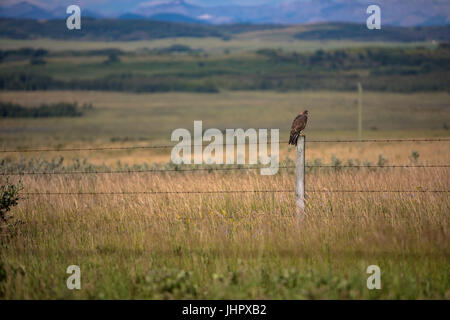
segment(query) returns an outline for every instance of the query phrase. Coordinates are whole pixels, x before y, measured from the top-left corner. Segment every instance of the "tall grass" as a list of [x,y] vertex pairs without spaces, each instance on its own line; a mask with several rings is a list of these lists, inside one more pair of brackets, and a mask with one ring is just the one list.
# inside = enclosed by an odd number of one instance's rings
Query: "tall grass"
[[[449,207],[448,194],[419,193],[341,194],[331,190],[449,190],[449,169],[426,169],[325,172],[317,171],[307,175],[307,189],[330,190],[323,193],[308,193],[305,219],[299,220],[296,215],[293,193],[261,194],[244,193],[230,194],[193,194],[106,196],[27,196],[14,211],[15,218],[24,221],[8,241],[2,244],[0,255],[1,268],[6,277],[0,282],[1,299],[30,298],[110,299],[119,298],[184,299],[259,298],[264,299],[383,298],[418,299],[450,298],[449,263]],[[251,172],[233,173],[213,173],[178,174],[122,174],[47,176],[22,176],[25,192],[81,192],[235,190],[266,190],[291,189],[294,184],[294,175],[284,172],[268,178]],[[66,267],[72,264],[81,266],[82,290],[72,292],[66,288]],[[370,291],[366,287],[366,268],[373,263],[381,267],[383,289]]]

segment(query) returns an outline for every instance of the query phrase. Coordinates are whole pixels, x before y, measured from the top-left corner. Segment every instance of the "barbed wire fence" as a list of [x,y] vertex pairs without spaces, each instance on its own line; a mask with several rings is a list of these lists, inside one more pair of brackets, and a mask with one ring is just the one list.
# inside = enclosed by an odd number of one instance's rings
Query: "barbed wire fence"
[[[175,145],[171,144],[172,145],[158,145],[136,146],[125,146],[105,147],[73,148],[48,148],[36,149],[30,148],[8,149],[0,150],[0,153],[18,153],[41,152],[63,152],[86,151],[97,151],[120,150],[152,149],[167,149],[175,147],[186,147],[205,146],[202,144],[198,145],[192,144],[179,144]],[[427,139],[367,139],[359,140],[355,139],[333,140],[307,140],[308,143],[376,143],[409,142],[441,142],[450,141],[450,138],[431,138]],[[225,144],[218,144],[212,143],[212,146],[222,146]],[[280,141],[279,144],[287,144],[289,141]],[[246,142],[245,145],[257,144],[259,143]],[[238,143],[233,145],[239,145]]]
[[[291,193],[295,192],[294,188],[289,190],[225,190],[203,191],[142,191],[120,192],[30,192],[22,193],[23,195],[34,196],[48,195],[52,196],[71,195],[94,195],[92,196],[101,195],[158,195],[181,194],[221,194],[254,193]],[[305,192],[316,193],[446,193],[450,192],[449,190],[308,190]]]
[[[88,171],[83,170],[53,171],[34,172],[30,171],[16,172],[0,172],[0,176],[18,176],[41,175],[51,176],[56,175],[88,175],[111,174],[137,174],[146,173],[150,174],[161,173],[170,173],[226,171],[236,171],[257,170],[265,168],[260,166],[239,166],[237,167],[217,167],[187,168],[153,169],[140,170],[126,169],[122,170]],[[286,189],[282,190],[209,190],[189,191],[185,190],[173,191],[146,191],[112,192],[26,192],[21,194],[28,196],[102,196],[150,195],[194,194],[226,194],[251,193],[255,194],[260,193],[292,193],[297,190],[292,189]],[[178,144],[175,145],[122,146],[77,148],[38,148],[6,149],[0,150],[0,153],[62,152],[93,151],[134,150],[143,149],[167,149],[175,147],[183,147],[204,146],[189,144],[183,145]],[[352,168],[356,169],[365,168],[389,169],[428,168],[450,168],[450,164],[398,165],[350,165],[341,164],[337,165],[304,165],[304,167],[312,169],[319,168],[337,169],[344,168]],[[365,139],[361,140],[357,139],[333,140],[308,140],[307,143],[377,143],[410,142],[449,142],[450,138],[429,138],[427,139]],[[350,194],[355,193],[433,193],[438,194],[449,193],[450,190],[423,190],[421,189],[411,190],[331,190],[311,189],[313,190],[306,190],[307,193],[346,193]],[[279,166],[279,169],[296,169],[296,166]],[[282,141],[278,143],[288,143],[288,141]],[[246,145],[253,144],[247,141]],[[225,144],[215,144],[218,146]]]
[[[51,171],[35,172],[31,171],[15,172],[4,172],[0,173],[0,176],[11,176],[34,175],[78,175],[101,174],[120,174],[143,173],[160,173],[177,172],[181,173],[186,172],[199,172],[206,171],[210,172],[215,171],[234,171],[257,170],[263,169],[266,167],[256,167],[220,167],[194,168],[154,169],[135,170],[131,169],[96,171]],[[392,168],[450,168],[450,165],[305,165],[306,168],[313,169],[320,168],[335,169],[346,168],[355,169],[368,168],[379,169],[383,168],[387,169]],[[295,166],[279,166],[278,169],[295,169]]]

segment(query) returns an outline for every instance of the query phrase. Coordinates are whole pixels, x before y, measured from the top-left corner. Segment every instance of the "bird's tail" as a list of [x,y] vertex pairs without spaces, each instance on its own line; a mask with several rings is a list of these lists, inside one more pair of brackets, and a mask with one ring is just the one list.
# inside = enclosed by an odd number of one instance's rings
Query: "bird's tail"
[[299,134],[297,133],[295,133],[291,135],[289,140],[289,144],[291,144],[297,146],[297,142],[299,137]]

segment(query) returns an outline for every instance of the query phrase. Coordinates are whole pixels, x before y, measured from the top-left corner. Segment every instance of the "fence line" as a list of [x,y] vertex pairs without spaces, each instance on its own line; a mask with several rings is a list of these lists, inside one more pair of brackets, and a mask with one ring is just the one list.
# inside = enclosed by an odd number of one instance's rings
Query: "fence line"
[[[31,172],[24,172],[0,173],[0,176],[9,176],[32,175],[60,175],[83,174],[120,174],[143,173],[158,173],[173,172],[180,173],[185,172],[208,171],[218,171],[249,170],[254,170],[263,169],[267,167],[232,167],[228,168],[200,168],[180,169],[176,168],[170,169],[159,169],[137,170],[121,170],[99,171],[63,171]],[[438,165],[432,164],[434,165],[307,165],[304,167],[313,169],[316,168],[328,168],[332,169],[349,168],[353,168],[357,169],[364,168],[437,168],[450,168],[450,165]],[[296,166],[279,166],[279,169],[294,169]]]
[[365,139],[359,140],[355,139],[325,140],[306,140],[306,142],[321,143],[335,143],[333,142],[342,143],[353,143],[353,142],[357,143],[361,142],[366,143],[375,142],[373,143],[392,142],[437,142],[450,141],[450,138],[416,138],[418,139],[410,138],[406,138],[404,139]]
[[[20,193],[25,196],[83,196],[87,195],[110,196],[119,195],[123,196],[128,195],[161,195],[184,194],[218,194],[269,193],[293,193],[297,190],[290,189],[288,190],[240,190],[182,191],[138,191],[116,192],[32,192]],[[164,169],[100,171],[77,171],[57,172],[53,171],[43,172],[36,172],[0,173],[1,176],[22,175],[52,175],[75,174],[108,174],[173,172],[216,171],[243,170],[257,170],[265,167],[236,167],[214,168]],[[49,148],[43,149],[5,150],[0,150],[0,153],[50,152],[81,151],[116,150],[145,149],[160,149],[173,148],[175,145],[154,145],[152,146],[108,147],[53,149]],[[361,193],[441,193],[449,193],[450,190],[423,190],[419,189],[413,190],[334,190],[316,189],[314,190],[306,190],[306,193],[346,193],[350,194]],[[371,139],[359,140],[355,139],[343,140],[310,140],[306,142],[319,143],[374,143],[385,142],[389,143],[396,142],[429,142],[450,141],[450,138],[439,138],[437,139]],[[302,164],[303,167],[312,168],[388,168],[448,168],[450,165],[441,165],[437,164],[429,165],[306,165]],[[280,166],[279,169],[294,169],[296,166]],[[187,146],[191,147],[196,145],[176,145],[177,147]],[[287,143],[287,141],[283,141],[279,143]],[[227,144],[215,144],[225,146]]]
[[[33,192],[21,193],[22,195],[35,196],[40,196],[47,195],[52,196],[77,195],[81,196],[86,195],[158,195],[181,194],[220,194],[243,193],[292,193],[296,190],[290,189],[292,190],[224,190],[202,191],[152,191],[108,192]],[[450,190],[306,190],[307,193],[449,193]]]
[[[118,147],[103,147],[81,148],[69,148],[63,149],[57,148],[35,149],[22,149],[24,150],[16,149],[9,149],[0,150],[0,153],[17,153],[40,152],[59,152],[82,151],[97,151],[120,150],[147,149],[164,149],[176,147],[187,147],[204,146],[209,144],[202,145],[204,144],[198,145],[191,144],[189,145],[160,145],[140,146]],[[306,140],[307,143],[362,143],[405,142],[441,142],[450,141],[450,138],[439,138],[433,139],[369,139],[359,140],[355,139],[339,140]],[[279,144],[287,144],[289,141],[280,141]],[[259,144],[257,143],[252,143],[248,142],[243,144],[247,145],[254,144]],[[216,144],[219,145],[226,146],[226,144]],[[233,144],[233,146],[238,145],[243,145],[241,144]]]

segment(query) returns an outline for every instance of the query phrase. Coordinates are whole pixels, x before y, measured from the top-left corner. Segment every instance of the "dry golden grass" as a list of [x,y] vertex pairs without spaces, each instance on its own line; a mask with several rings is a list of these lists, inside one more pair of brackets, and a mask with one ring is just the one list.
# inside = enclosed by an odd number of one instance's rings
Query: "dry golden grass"
[[[178,128],[186,128],[192,132],[194,120],[203,120],[203,129],[212,128],[279,128],[281,140],[287,141],[292,120],[297,114],[307,108],[310,114],[306,132],[308,139],[325,138],[355,138],[357,134],[357,92],[271,92],[267,91],[237,92],[222,92],[215,94],[172,93],[150,94],[139,94],[114,92],[48,91],[25,92],[7,91],[0,93],[0,101],[12,102],[28,106],[35,106],[42,103],[77,102],[80,106],[85,103],[93,103],[94,110],[79,118],[0,119],[0,147],[11,148],[34,146],[62,146],[75,145],[82,146],[111,144],[111,139],[116,137],[120,141],[129,140],[125,144],[148,143],[168,144],[172,131]],[[449,111],[449,93],[419,93],[411,94],[364,92],[364,138],[430,137],[449,136],[449,130],[444,129],[450,124]]]
[[[358,159],[361,163],[368,162],[376,165],[380,155],[387,160],[389,165],[405,165],[414,164],[411,154],[415,151],[419,154],[419,164],[447,164],[450,157],[450,150],[445,143],[439,142],[402,142],[380,143],[312,143],[307,142],[306,160],[312,162],[316,159],[321,159],[323,164],[330,164],[333,155],[344,162],[350,159]],[[50,159],[63,155],[66,164],[71,163],[73,157],[88,159],[90,163],[98,165],[104,164],[115,167],[118,160],[129,165],[148,163],[169,163],[171,148],[165,149],[144,149],[93,151],[83,151],[63,153],[58,151],[42,153],[12,153],[4,155],[9,159],[18,159],[22,157],[36,157]],[[81,143],[66,144],[63,148],[70,148],[123,147],[175,144],[162,142],[151,144],[147,142],[131,141],[132,142],[96,143]],[[280,163],[288,157],[292,159],[296,158],[294,148],[286,143],[280,143],[279,147]],[[248,159],[248,146],[246,152],[246,164]]]
[[[14,211],[16,218],[24,222],[0,252],[2,261],[6,263],[7,280],[2,285],[2,298],[282,298],[449,298],[449,201],[447,193],[308,193],[306,217],[300,221],[296,215],[293,192],[281,193],[263,193],[139,195],[27,196]],[[284,172],[271,177],[252,172],[238,173],[140,174],[111,174],[83,176],[22,177],[26,192],[97,192],[243,190],[280,190],[293,188],[294,175]],[[319,171],[307,175],[307,189],[339,190],[449,190],[450,169],[395,169],[336,171]],[[65,268],[71,264],[79,264],[82,271],[82,290],[76,293],[65,288]],[[382,290],[374,292],[365,287],[367,276],[365,270],[370,263],[380,265],[382,272]]]
[[[302,220],[297,219],[293,192],[273,193],[96,195],[28,195],[12,210],[16,223],[0,247],[0,273],[6,275],[0,282],[0,299],[26,298],[109,299],[121,298],[268,299],[339,298],[450,299],[449,193],[358,193],[308,192],[306,217]],[[61,92],[2,92],[0,99],[30,105],[47,102],[94,102],[94,112],[78,119],[2,119],[1,124],[1,148],[36,147],[66,148],[168,144],[170,134],[176,127],[192,130],[193,120],[204,119],[204,128],[280,128],[281,140],[286,141],[292,116],[307,105],[312,115],[306,132],[307,140],[352,138],[356,137],[355,94],[342,92],[312,92],[290,93],[262,92],[223,92],[212,95],[176,93],[154,95],[95,92]],[[26,192],[106,192],[250,190],[292,190],[295,184],[292,171],[281,170],[276,176],[262,176],[256,171],[155,174],[42,175],[15,177],[13,181],[22,180]],[[442,93],[392,94],[368,93],[364,95],[366,128],[378,127],[364,132],[364,138],[401,138],[448,137],[448,94]],[[308,173],[306,181],[308,190],[411,190],[449,190],[450,168],[341,169],[337,171],[320,169]],[[404,142],[400,143],[307,143],[306,159],[311,162],[317,159],[330,165],[333,154],[344,163],[350,159],[376,164],[380,155],[391,165],[420,164],[449,164],[450,152],[447,142]],[[74,156],[88,159],[90,163],[114,165],[120,159],[123,164],[168,163],[170,150],[143,150],[122,151],[26,153],[5,154],[6,159],[17,160],[20,156],[52,158],[63,154],[66,167]],[[82,291],[71,291],[66,288],[66,267],[73,264],[80,265],[82,274]],[[379,265],[382,272],[382,290],[368,291],[366,268],[373,264]],[[285,143],[280,145],[280,160],[296,157]],[[420,156],[416,160],[411,157],[413,150]],[[112,137],[129,139],[113,141]]]

